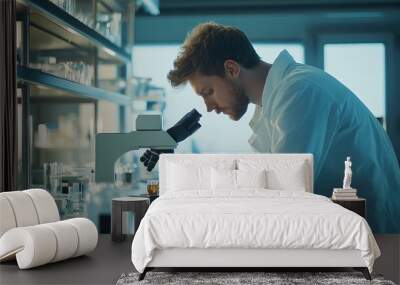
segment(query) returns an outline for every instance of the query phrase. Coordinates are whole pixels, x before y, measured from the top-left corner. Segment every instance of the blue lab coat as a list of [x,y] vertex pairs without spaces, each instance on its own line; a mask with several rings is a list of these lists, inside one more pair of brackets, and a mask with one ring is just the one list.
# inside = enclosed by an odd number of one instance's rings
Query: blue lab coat
[[364,104],[345,86],[333,77],[321,70],[314,67],[296,63],[286,50],[283,50],[273,64],[268,74],[262,97],[262,106],[257,106],[250,124],[253,134],[248,141],[257,152],[270,153],[312,153],[314,157],[314,193],[330,197],[334,187],[342,188],[344,172],[344,162],[347,156],[351,156],[353,173],[351,187],[358,189],[358,196],[362,197],[367,199],[367,220],[374,233],[400,233],[400,172],[399,165],[390,140],[382,126]]

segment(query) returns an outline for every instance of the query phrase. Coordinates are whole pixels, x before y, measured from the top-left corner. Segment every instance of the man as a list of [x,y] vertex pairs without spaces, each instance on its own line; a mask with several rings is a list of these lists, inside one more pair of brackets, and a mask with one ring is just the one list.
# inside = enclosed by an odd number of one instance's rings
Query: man
[[287,51],[282,51],[272,65],[262,61],[243,32],[235,28],[209,23],[199,25],[188,35],[174,64],[174,69],[169,72],[168,77],[171,83],[175,87],[189,82],[197,94],[203,98],[209,112],[213,111],[226,114],[233,120],[238,121],[245,113],[249,103],[256,104],[255,113],[249,124],[254,133],[248,141],[256,151],[266,153],[313,153],[314,160],[315,193],[330,196],[334,187],[340,187],[343,180],[343,161],[350,155],[353,163],[353,187],[358,189],[360,196],[367,198],[367,213],[369,223],[375,233],[400,233],[400,169],[391,142],[380,124],[358,98],[347,88],[337,80],[325,72],[314,67],[296,63]]

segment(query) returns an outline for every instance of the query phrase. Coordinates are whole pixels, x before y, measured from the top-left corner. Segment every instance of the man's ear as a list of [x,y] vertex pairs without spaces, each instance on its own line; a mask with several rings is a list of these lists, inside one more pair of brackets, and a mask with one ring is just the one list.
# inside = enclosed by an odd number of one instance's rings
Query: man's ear
[[226,76],[232,79],[237,78],[239,75],[241,66],[235,61],[229,59],[224,62],[224,66],[225,74]]

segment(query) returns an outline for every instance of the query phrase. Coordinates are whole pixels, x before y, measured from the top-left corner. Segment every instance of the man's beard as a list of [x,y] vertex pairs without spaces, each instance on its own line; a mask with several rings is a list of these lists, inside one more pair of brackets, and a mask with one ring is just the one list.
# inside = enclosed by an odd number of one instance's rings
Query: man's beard
[[232,88],[232,93],[235,99],[235,104],[234,104],[231,109],[233,111],[228,114],[231,119],[235,121],[237,121],[246,113],[248,106],[249,102],[249,98],[246,95],[242,87],[232,82],[231,86]]

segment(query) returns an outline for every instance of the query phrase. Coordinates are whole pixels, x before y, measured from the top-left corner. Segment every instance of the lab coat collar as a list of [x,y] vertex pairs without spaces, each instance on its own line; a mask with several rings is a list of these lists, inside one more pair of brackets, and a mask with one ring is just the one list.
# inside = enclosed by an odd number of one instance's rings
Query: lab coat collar
[[256,127],[257,123],[262,116],[262,111],[261,106],[257,105],[256,105],[254,114],[253,115],[249,123],[249,125],[254,132]]
[[289,66],[295,62],[291,55],[290,55],[286,49],[280,52],[280,53],[273,63],[271,68],[267,76],[266,83],[265,83],[262,95],[262,107],[256,105],[255,111],[253,116],[249,123],[249,125],[253,131],[254,131],[259,121],[263,116],[263,109],[265,108],[268,95],[272,94],[275,87],[284,76],[285,72]]
[[294,59],[292,57],[288,52],[286,49],[281,52],[275,60],[267,76],[266,84],[264,88],[262,99],[262,106],[264,106],[264,104],[268,96],[269,95],[273,92],[276,86],[277,86],[284,76],[289,66],[295,63]]

